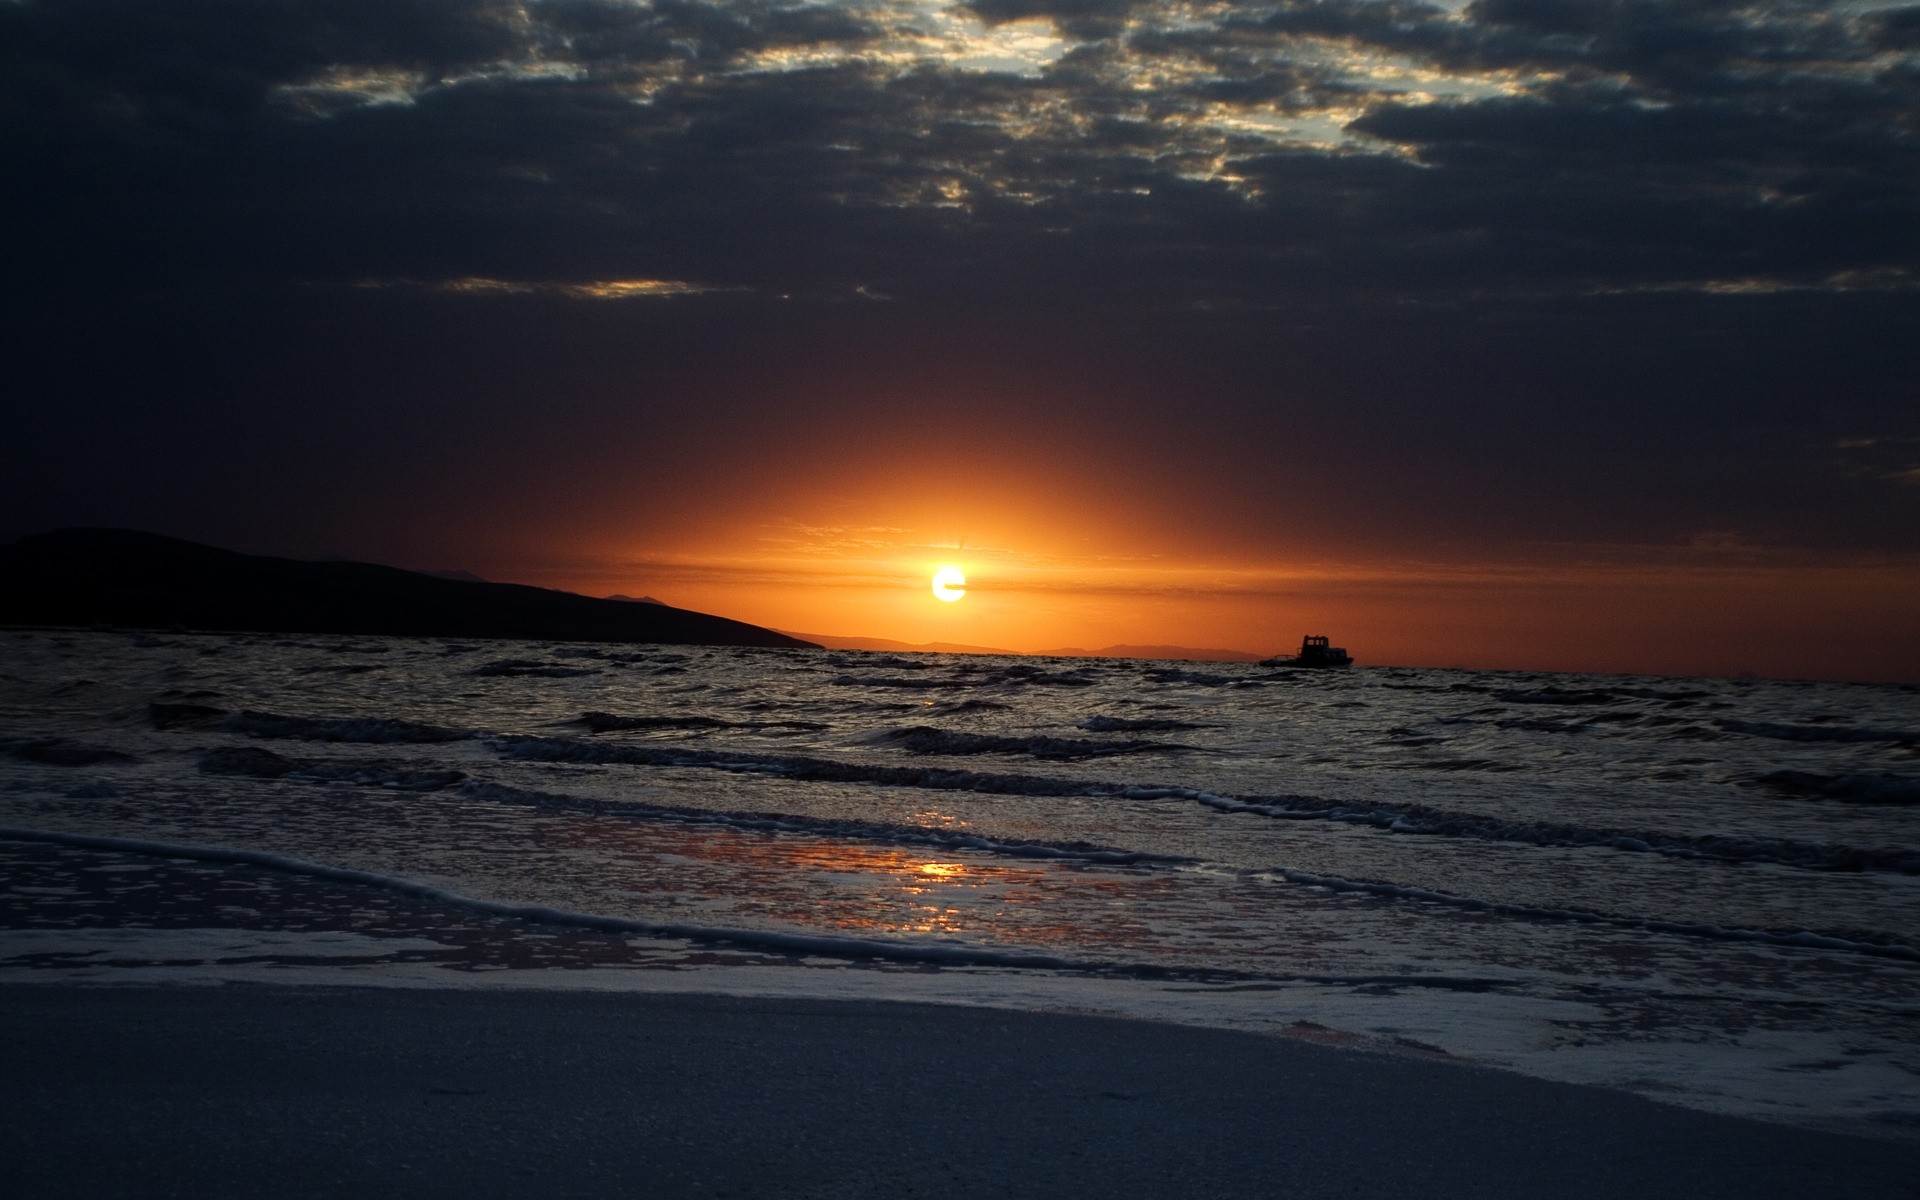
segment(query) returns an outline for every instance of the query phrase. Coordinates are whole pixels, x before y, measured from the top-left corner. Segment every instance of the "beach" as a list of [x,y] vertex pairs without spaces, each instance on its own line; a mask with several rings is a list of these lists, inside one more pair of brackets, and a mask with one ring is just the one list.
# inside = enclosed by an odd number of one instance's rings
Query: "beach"
[[949,1006],[652,995],[258,986],[100,987],[0,986],[5,1025],[0,1123],[9,1132],[0,1183],[11,1196],[411,1196],[1172,1197],[1912,1197],[1917,1156],[1911,1146],[1689,1112],[1635,1097],[1428,1059],[1165,1024]]

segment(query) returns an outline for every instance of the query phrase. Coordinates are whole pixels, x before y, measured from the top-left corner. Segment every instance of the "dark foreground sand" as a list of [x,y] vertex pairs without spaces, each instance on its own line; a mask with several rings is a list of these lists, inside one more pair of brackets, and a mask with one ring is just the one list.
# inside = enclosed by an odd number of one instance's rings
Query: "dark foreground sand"
[[1920,1153],[1911,1145],[1786,1129],[1673,1109],[1621,1095],[1429,1061],[1249,1036],[1118,1021],[925,1006],[590,994],[232,987],[190,989],[0,986],[0,1196],[223,1196],[1046,1197],[1891,1197],[1920,1197]]

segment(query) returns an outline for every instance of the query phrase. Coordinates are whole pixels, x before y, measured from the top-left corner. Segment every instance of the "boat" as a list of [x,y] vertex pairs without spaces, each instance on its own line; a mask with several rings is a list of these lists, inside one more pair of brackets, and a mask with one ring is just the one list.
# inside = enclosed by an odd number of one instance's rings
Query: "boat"
[[1265,661],[1260,665],[1308,668],[1344,668],[1352,665],[1353,659],[1344,648],[1331,646],[1329,637],[1324,635],[1305,635],[1297,656],[1279,656]]

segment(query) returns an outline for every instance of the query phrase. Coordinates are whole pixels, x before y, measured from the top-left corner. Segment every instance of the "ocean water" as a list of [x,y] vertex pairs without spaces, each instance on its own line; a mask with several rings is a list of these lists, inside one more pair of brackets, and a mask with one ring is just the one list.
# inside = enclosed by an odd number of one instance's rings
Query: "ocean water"
[[1122,1014],[1430,1055],[1623,1089],[1700,1108],[1898,1138],[1920,1138],[1920,688],[1812,683],[1379,668],[1309,673],[1235,664],[279,636],[11,630],[0,646],[0,979],[203,982],[263,978],[407,986],[632,988],[905,999]]

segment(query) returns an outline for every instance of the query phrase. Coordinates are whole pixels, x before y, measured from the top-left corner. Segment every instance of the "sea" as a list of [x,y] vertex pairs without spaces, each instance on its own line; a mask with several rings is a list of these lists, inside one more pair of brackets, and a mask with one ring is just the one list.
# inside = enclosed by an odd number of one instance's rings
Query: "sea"
[[1293,1037],[1619,1089],[1693,1108],[1895,1139],[1920,1140],[1920,687],[1381,667],[1311,672],[1252,664],[287,635],[0,630],[0,982],[236,986],[265,981],[361,986],[590,989],[913,1001],[1108,1015]]

